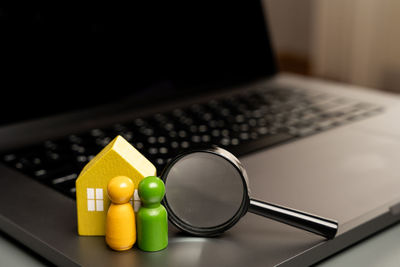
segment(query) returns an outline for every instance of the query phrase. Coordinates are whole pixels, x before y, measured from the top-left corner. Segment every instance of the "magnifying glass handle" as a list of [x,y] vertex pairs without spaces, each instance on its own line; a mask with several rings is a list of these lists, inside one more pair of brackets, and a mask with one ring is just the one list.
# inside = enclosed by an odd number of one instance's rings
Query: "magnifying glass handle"
[[332,239],[336,235],[338,228],[338,224],[336,221],[324,218],[314,215],[288,208],[280,206],[273,204],[263,202],[258,200],[250,199],[249,211],[255,214],[263,216],[286,224],[326,237],[328,239]]

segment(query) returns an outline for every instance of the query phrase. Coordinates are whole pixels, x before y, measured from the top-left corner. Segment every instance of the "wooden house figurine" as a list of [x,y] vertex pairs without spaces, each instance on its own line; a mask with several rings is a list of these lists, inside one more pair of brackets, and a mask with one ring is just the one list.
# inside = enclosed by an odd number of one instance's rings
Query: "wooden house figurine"
[[76,181],[76,196],[78,229],[78,234],[88,236],[101,236],[105,235],[105,226],[106,216],[110,202],[107,193],[107,185],[110,180],[117,176],[126,176],[132,179],[136,190],[139,183],[144,177],[156,175],[156,167],[120,135],[113,140],[84,167]]

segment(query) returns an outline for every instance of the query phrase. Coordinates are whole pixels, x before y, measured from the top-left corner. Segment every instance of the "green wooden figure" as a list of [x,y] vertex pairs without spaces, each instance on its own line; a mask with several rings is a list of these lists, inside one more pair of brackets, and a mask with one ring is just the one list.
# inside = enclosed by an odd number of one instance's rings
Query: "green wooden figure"
[[138,193],[141,200],[142,204],[137,214],[137,242],[139,248],[144,251],[158,251],[167,247],[168,243],[168,226],[167,211],[160,203],[165,193],[165,187],[163,182],[160,178],[153,176],[149,176],[141,180],[138,186]]

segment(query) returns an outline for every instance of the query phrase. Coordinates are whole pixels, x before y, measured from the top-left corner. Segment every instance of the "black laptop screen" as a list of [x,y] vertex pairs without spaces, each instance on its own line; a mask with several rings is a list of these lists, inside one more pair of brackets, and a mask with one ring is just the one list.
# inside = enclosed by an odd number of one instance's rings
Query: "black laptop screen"
[[[215,90],[233,84],[249,81],[270,75],[275,71],[261,6],[259,1],[243,1],[239,4],[227,1],[197,2],[191,1],[175,4],[167,0],[161,3],[120,5],[112,3],[75,6],[53,4],[42,6],[36,5],[0,8],[0,19],[3,48],[1,54],[3,103],[1,123],[52,114],[76,108],[84,108],[123,98],[129,95],[139,96],[146,95],[151,99],[155,96],[166,98],[184,93],[199,93],[209,89]],[[9,112],[17,107],[25,112]]]

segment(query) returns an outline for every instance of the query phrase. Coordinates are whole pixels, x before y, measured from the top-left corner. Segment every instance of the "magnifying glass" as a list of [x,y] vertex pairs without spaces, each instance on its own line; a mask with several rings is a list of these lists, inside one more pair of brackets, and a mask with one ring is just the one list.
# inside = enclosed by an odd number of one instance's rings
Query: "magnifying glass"
[[338,222],[300,211],[253,199],[249,197],[248,180],[246,172],[238,159],[229,152],[219,147],[193,150],[178,156],[170,161],[160,176],[165,184],[166,192],[163,203],[168,212],[168,217],[173,224],[184,232],[199,236],[214,236],[220,234],[234,226],[247,211],[311,232],[330,239],[336,235],[338,227]]

